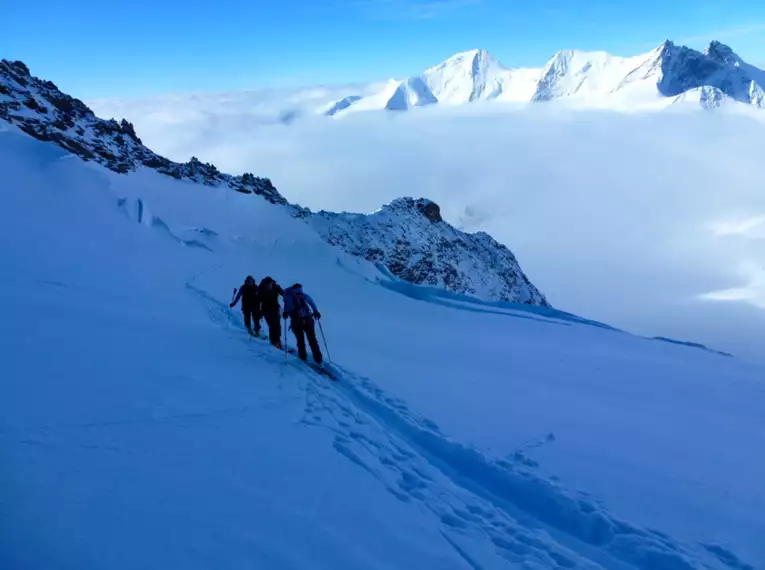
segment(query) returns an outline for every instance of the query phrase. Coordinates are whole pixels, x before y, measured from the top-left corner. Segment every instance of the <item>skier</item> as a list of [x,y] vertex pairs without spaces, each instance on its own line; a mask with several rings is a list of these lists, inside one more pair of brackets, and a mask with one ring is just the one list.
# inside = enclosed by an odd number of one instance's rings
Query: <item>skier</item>
[[282,350],[281,335],[281,308],[279,304],[279,296],[283,296],[283,290],[271,277],[267,277],[262,280],[259,288],[261,307],[261,314],[265,319],[269,329],[269,337],[271,344]]
[[[259,289],[257,284],[252,276],[247,276],[243,284],[239,289],[234,299],[230,304],[231,309],[241,300],[242,309],[245,325],[250,335],[254,336],[258,336],[261,328],[260,323],[261,315],[260,306]],[[251,324],[251,320],[254,321],[254,333]]]
[[316,336],[314,319],[320,319],[321,315],[318,310],[315,303],[311,297],[303,291],[301,284],[297,283],[285,290],[284,297],[284,319],[291,318],[291,328],[297,341],[299,358],[303,361],[307,360],[306,343],[306,336],[311,349],[314,361],[320,365],[323,359],[322,354]]

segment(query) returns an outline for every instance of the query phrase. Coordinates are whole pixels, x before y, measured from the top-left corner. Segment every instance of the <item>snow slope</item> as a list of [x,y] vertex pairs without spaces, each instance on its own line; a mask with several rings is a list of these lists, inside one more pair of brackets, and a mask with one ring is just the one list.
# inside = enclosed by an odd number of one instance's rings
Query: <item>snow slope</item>
[[[548,308],[483,302],[393,280],[365,261],[331,247],[285,207],[255,196],[169,177],[145,167],[122,175],[30,137],[0,120],[0,165],[4,218],[0,256],[0,391],[0,568],[20,568],[355,568],[756,568],[765,565],[763,506],[763,370],[706,350],[636,337]],[[248,273],[274,276],[285,285],[299,279],[321,306],[324,332],[343,379],[333,384],[256,340],[246,340],[238,314],[228,308],[230,291]]]

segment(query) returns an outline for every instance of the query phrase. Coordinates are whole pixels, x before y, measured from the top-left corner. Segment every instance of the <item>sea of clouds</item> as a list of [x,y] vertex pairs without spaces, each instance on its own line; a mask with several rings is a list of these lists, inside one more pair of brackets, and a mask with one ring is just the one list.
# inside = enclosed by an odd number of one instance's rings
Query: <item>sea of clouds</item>
[[765,112],[739,108],[710,112],[684,108],[673,111],[632,113],[567,109],[549,104],[523,108],[492,104],[420,109],[404,113],[378,112],[352,113],[338,119],[315,115],[315,109],[329,93],[319,90],[288,96],[276,92],[210,96],[178,96],[146,101],[93,101],[97,114],[129,118],[149,147],[178,161],[194,155],[231,173],[247,171],[272,178],[278,189],[290,200],[314,209],[370,211],[399,196],[428,197],[438,203],[446,220],[467,231],[485,230],[512,249],[531,280],[545,293],[554,306],[648,336],[664,336],[703,343],[753,359],[765,360],[765,159],[761,148],[765,135]]

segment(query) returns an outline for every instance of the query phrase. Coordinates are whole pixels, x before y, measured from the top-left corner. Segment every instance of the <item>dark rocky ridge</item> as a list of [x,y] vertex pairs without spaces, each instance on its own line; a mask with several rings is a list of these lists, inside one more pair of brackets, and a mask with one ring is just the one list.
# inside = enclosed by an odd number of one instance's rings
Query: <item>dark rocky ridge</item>
[[0,118],[18,126],[23,131],[39,140],[52,142],[87,161],[97,162],[117,173],[126,173],[144,166],[177,179],[186,179],[210,186],[226,185],[239,192],[259,195],[276,204],[288,204],[268,179],[257,177],[249,173],[237,176],[220,173],[214,165],[202,162],[193,157],[186,163],[174,162],[155,153],[146,147],[136,133],[132,124],[124,119],[120,121],[100,119],[81,101],[63,93],[51,82],[33,77],[24,62],[0,60]]
[[371,214],[358,214],[322,212],[313,215],[309,222],[328,243],[338,246],[350,253],[386,267],[393,275],[412,283],[444,288],[449,291],[509,302],[549,306],[547,299],[528,279],[511,251],[484,232],[469,234],[456,229],[442,219],[438,205],[427,199],[400,198]]

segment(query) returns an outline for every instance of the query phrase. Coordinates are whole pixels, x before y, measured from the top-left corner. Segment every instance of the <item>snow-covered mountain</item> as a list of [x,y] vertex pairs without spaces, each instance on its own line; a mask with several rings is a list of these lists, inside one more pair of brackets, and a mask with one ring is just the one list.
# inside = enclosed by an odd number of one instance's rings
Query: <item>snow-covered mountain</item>
[[[401,199],[369,216],[309,212],[287,202],[266,179],[230,177],[205,164],[168,162],[145,147],[127,122],[104,121],[48,83],[33,79],[21,63],[2,62],[0,69],[0,193],[4,202],[0,259],[0,555],[1,569],[205,570],[211,568],[343,570],[404,569],[741,570],[765,566],[765,465],[761,460],[764,369],[698,346],[633,336],[597,322],[551,309],[524,277],[510,253],[483,233],[468,237],[445,224],[433,202]],[[320,307],[322,348],[340,380],[333,383],[296,359],[246,335],[239,311],[229,307],[232,289],[248,274],[273,276],[284,285],[301,281]],[[369,257],[422,283],[456,283],[490,295],[514,295],[537,306],[481,300],[395,279],[365,258]],[[356,256],[337,249],[330,241],[339,240]]]
[[364,95],[358,94],[348,95],[330,106],[325,114],[336,115],[340,107],[345,111],[385,109],[398,111],[433,104],[457,105],[479,101],[499,100],[517,102],[527,102],[532,95],[539,75],[538,69],[510,69],[505,67],[486,50],[473,50],[459,53],[418,75],[402,80],[390,80],[375,92]]
[[716,107],[728,100],[765,108],[765,72],[745,62],[729,47],[714,40],[703,53],[668,41],[648,53],[632,57],[617,57],[604,52],[560,51],[541,69],[507,69],[485,50],[475,50],[458,54],[416,76],[399,81],[391,81],[376,93],[349,95],[331,107],[332,115],[338,114],[340,105],[343,111],[377,109],[402,110],[433,104],[457,105],[479,101],[538,102],[560,100],[591,107],[648,108],[661,108],[678,102],[693,101],[705,108]]
[[513,101],[526,101],[537,74],[537,69],[507,69],[486,50],[474,50],[453,56],[441,64],[425,71],[421,77],[424,84],[428,86],[434,97],[438,102],[446,104],[461,104],[478,101],[498,100]]
[[[199,570],[238,568],[310,570],[518,570],[741,570],[765,567],[763,368],[701,348],[639,337],[545,307],[483,301],[394,280],[367,261],[333,248],[285,205],[222,187],[218,190],[143,166],[120,174],[105,161],[82,161],[64,148],[22,133],[22,123],[0,119],[0,192],[3,210],[0,276],[0,569]],[[244,331],[240,310],[230,308],[231,290],[248,274],[304,284],[322,311],[322,348],[340,379],[334,382]],[[204,248],[172,238],[193,231]]]
[[[145,167],[180,180],[187,180],[214,187],[226,187],[239,192],[261,196],[270,202],[287,208],[294,216],[306,219],[324,239],[350,253],[382,264],[397,277],[414,283],[442,287],[452,292],[474,295],[489,299],[547,306],[547,301],[529,281],[510,251],[483,232],[468,234],[457,230],[441,219],[435,204],[422,208],[423,201],[403,199],[383,208],[382,213],[349,215],[324,212],[315,214],[304,208],[289,204],[268,179],[246,173],[238,177],[221,173],[215,166],[192,158],[188,163],[176,163],[158,155],[143,145],[130,122],[99,119],[84,103],[61,92],[53,83],[33,77],[24,63],[1,60],[0,65],[0,119],[4,119],[39,140],[52,142],[87,161],[94,161],[117,173],[124,174]],[[420,208],[429,215],[428,219],[420,214]]]
[[527,278],[512,253],[484,232],[466,234],[443,221],[438,205],[425,199],[400,198],[369,215],[325,212],[316,213],[310,221],[328,243],[339,246],[346,251],[387,267],[394,275],[409,282],[441,288],[453,292],[474,295],[481,298],[536,305],[549,306],[547,300]]

